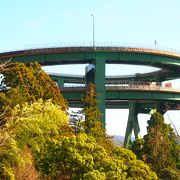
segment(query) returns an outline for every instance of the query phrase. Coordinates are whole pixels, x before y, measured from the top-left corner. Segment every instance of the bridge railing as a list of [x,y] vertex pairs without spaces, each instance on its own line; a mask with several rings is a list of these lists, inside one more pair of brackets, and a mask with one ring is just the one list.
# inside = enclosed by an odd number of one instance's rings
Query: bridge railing
[[128,91],[128,89],[137,90],[153,91],[169,91],[176,92],[180,92],[180,89],[176,89],[171,87],[165,87],[158,85],[153,85],[137,84],[130,84],[128,85],[122,85],[120,86],[116,85],[110,86],[106,86],[106,89],[109,90],[127,89]]
[[[178,89],[171,87],[165,87],[160,84],[150,84],[142,83],[138,84],[137,82],[135,83],[128,83],[114,84],[110,84],[106,85],[106,90],[126,90],[124,89],[130,90],[151,91],[164,91],[175,92],[179,92],[180,94],[180,89]],[[62,91],[70,90],[74,91],[72,90],[85,90],[88,88],[84,85],[72,85],[74,86],[69,85],[61,88]]]
[[[142,44],[136,43],[130,42],[132,43],[124,42],[96,42],[95,47],[115,47],[115,48],[119,47],[136,48],[140,49],[140,48],[161,50],[164,51],[176,52],[180,53],[180,50],[167,47],[160,46],[157,44],[151,43],[153,44]],[[56,48],[60,47],[64,48],[73,47],[71,48],[80,47],[92,48],[93,46],[93,42],[89,42],[85,41],[83,42],[59,42],[55,43],[41,44],[33,44],[26,46],[25,50],[26,49],[34,49],[51,48]]]
[[[165,54],[175,56],[180,55],[180,52],[177,50],[172,50],[160,48],[146,47],[128,46],[98,46],[97,45],[96,50],[106,50],[117,51],[118,48],[120,50],[118,51],[131,52],[137,52],[148,53],[152,53]],[[71,51],[76,50],[80,51],[87,50],[94,50],[94,47],[90,46],[68,46],[70,47],[53,47],[30,49],[26,49],[25,48],[24,53],[31,54],[45,53],[51,53],[51,52],[55,53],[60,51],[60,49],[58,48],[61,48],[67,51]]]
[[[172,55],[175,55],[180,54],[180,50],[167,47],[163,47],[156,44],[145,44],[129,43],[109,42],[96,42],[96,46],[94,46],[98,49],[99,48],[103,49],[103,48],[107,49],[108,48],[112,50],[117,50],[117,48],[120,48],[121,50],[128,51],[142,52],[153,53],[151,52],[158,53],[164,53]],[[67,50],[72,50],[76,48],[77,49],[83,50],[83,48],[87,50],[88,48],[90,49],[94,49],[92,42],[79,42],[71,43],[65,42],[61,42],[59,43],[43,44],[39,44],[29,45],[24,48],[20,50],[16,50],[13,52],[19,52],[19,51],[30,54],[33,53],[48,52],[54,52],[58,49],[61,48],[63,49],[64,48]],[[0,53],[4,53],[9,52],[14,50],[5,50],[1,52]]]

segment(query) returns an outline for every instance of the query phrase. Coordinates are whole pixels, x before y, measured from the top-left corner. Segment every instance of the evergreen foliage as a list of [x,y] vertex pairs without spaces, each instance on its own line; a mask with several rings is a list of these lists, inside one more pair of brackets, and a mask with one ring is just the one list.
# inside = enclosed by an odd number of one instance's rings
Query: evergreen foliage
[[163,179],[165,178],[174,179],[178,179],[180,176],[180,171],[179,167],[180,161],[180,147],[178,144],[178,140],[173,130],[170,125],[166,124],[165,124],[163,116],[158,113],[154,113],[151,117],[151,118],[148,122],[147,132],[147,136],[146,134],[143,139],[136,140],[133,145],[132,149],[140,159],[141,159],[150,165],[154,171],[156,171],[159,177]]
[[90,179],[106,180],[117,179],[119,180],[124,179],[157,179],[156,174],[145,164],[141,161],[136,159],[136,156],[129,150],[118,147],[115,148],[109,139],[100,121],[101,114],[97,107],[95,86],[90,84],[87,93],[83,100],[84,107],[79,116],[86,117],[84,121],[80,121],[76,124],[72,121],[76,127],[76,131],[72,131],[69,125],[66,111],[67,105],[57,87],[47,74],[42,70],[40,65],[36,63],[32,63],[27,65],[20,63],[10,63],[7,68],[3,69],[4,79],[3,81],[7,87],[0,92],[0,118],[4,120],[3,125],[0,129],[0,179],[25,179],[29,180],[42,179]]
[[25,102],[34,102],[40,99],[46,100],[51,99],[55,103],[61,106],[62,109],[67,109],[67,104],[63,97],[62,96],[58,88],[51,78],[50,78],[48,74],[43,71],[41,66],[37,63],[36,62],[34,63],[27,64],[19,63],[11,63],[0,73],[2,73],[4,77],[2,81],[6,86],[6,87],[7,88],[0,92],[0,103],[1,107],[5,107],[2,109],[5,109],[8,105],[11,109],[12,108],[18,104],[20,105],[24,103]]
[[3,129],[0,129],[1,137],[0,158],[0,177],[8,179],[20,179],[20,177],[27,179],[35,178],[33,179],[110,179],[137,179],[141,178],[146,179],[157,179],[156,174],[151,171],[148,166],[141,161],[137,160],[135,155],[129,150],[118,147],[114,148],[110,153],[102,146],[99,143],[95,138],[84,133],[79,133],[76,137],[68,126],[68,121],[66,113],[61,110],[58,106],[49,101],[44,102],[41,100],[30,105],[27,103],[22,106],[16,106],[11,117],[6,124]]
[[98,108],[97,103],[96,96],[96,92],[95,85],[93,84],[89,84],[88,87],[88,89],[85,96],[82,100],[83,105],[84,103],[84,108],[82,110],[83,115],[84,113],[85,119],[83,123],[83,126],[85,133],[92,136],[96,138],[103,137],[105,136],[105,129],[104,129],[100,120],[101,116],[102,116]]
[[[70,130],[68,126],[68,119],[66,113],[61,110],[57,105],[52,104],[52,102],[48,101],[44,103],[43,101],[39,101],[32,104],[31,105],[25,104],[21,107],[17,105],[13,111],[12,119],[9,119],[4,128],[0,129],[0,177],[3,177],[12,179],[19,178],[15,176],[16,169],[19,169],[19,171],[29,164],[32,164],[34,160],[34,154],[42,149],[44,145],[47,140],[52,141],[57,137],[65,133],[69,134]],[[25,156],[23,155],[27,152]]]
[[98,108],[97,103],[98,103],[96,99],[96,88],[94,84],[89,84],[85,95],[82,99],[83,108],[77,113],[70,117],[71,121],[70,122],[71,126],[74,130],[74,132],[79,133],[83,132],[90,136],[94,137],[98,143],[104,147],[107,151],[111,152],[113,148],[113,144],[112,141],[109,140],[111,137],[107,135],[104,127],[101,121],[101,116],[102,116]]
[[70,179],[110,179],[119,179],[117,180],[126,179],[157,179],[156,174],[150,170],[150,168],[141,161],[136,159],[136,156],[129,150],[118,147],[114,149],[110,156],[103,147],[99,145],[94,138],[84,133],[81,133],[76,136],[66,137],[62,137],[56,141],[46,143],[46,147],[41,151],[39,153],[37,157],[37,166],[41,172],[45,177],[66,177]]

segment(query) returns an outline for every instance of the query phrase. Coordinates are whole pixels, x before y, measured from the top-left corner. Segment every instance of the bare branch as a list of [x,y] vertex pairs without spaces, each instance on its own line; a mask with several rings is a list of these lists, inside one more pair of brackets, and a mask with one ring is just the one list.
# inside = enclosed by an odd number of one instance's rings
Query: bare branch
[[179,136],[178,131],[176,127],[172,121],[171,120],[167,111],[167,116],[170,122],[174,128],[175,131],[177,136],[180,137],[180,134]]
[[1,60],[0,67],[0,72],[4,70],[10,62],[12,59],[11,57],[9,60]]
[[4,116],[7,110],[10,106],[11,101],[8,106],[6,108],[2,114],[0,114],[0,117]]

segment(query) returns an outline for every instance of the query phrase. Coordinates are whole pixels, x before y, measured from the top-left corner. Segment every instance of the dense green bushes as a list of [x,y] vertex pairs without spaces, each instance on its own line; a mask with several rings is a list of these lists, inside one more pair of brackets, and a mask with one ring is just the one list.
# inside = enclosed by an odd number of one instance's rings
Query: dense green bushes
[[55,84],[46,73],[43,72],[41,68],[37,63],[33,63],[26,65],[20,63],[16,64],[10,64],[6,70],[2,69],[5,77],[4,81],[8,88],[0,92],[0,120],[1,124],[0,133],[0,179],[30,179],[82,179],[91,180],[96,179],[100,180],[123,179],[157,179],[156,174],[142,161],[136,159],[136,155],[129,150],[118,147],[115,148],[109,138],[106,134],[105,130],[99,120],[101,115],[97,107],[95,89],[95,85],[90,85],[86,95],[83,100],[84,107],[81,112],[82,116],[87,118],[79,120],[78,125],[72,126],[69,125],[66,109],[67,105],[61,94]]
[[50,78],[48,74],[43,71],[41,66],[37,63],[24,64],[22,63],[10,63],[10,64],[5,66],[7,67],[1,71],[0,72],[0,73],[4,75],[4,77],[2,81],[6,86],[1,92],[0,90],[0,108],[1,106],[0,112],[1,112],[8,107],[8,111],[9,110],[18,104],[20,105],[24,103],[25,102],[32,103],[40,99],[46,100],[51,99],[52,99],[53,103],[60,105],[60,106],[63,110],[67,109],[67,104],[53,80]]
[[163,179],[172,179],[177,180],[180,176],[180,170],[179,166],[180,162],[180,146],[179,146],[177,137],[174,132],[170,125],[164,123],[164,119],[163,116],[158,113],[154,113],[151,117],[151,118],[148,122],[147,133],[148,131],[147,135],[145,135],[143,139],[139,139],[135,141],[132,147],[132,149],[136,154],[139,159],[141,159],[148,164],[149,164],[152,169],[156,172],[157,172],[158,176]]
[[134,178],[153,179],[157,179],[156,174],[149,170],[151,169],[141,161],[136,159],[136,156],[129,150],[118,147],[114,148],[113,152],[109,155],[106,151],[102,146],[98,145],[94,138],[90,137],[83,133],[77,136],[67,137],[61,137],[59,140],[51,142],[47,142],[45,147],[38,154],[36,162],[38,168],[45,177],[49,175],[57,175],[66,176],[72,179],[99,179],[128,179]]
[[132,178],[157,179],[156,174],[151,171],[148,166],[141,161],[137,160],[135,155],[129,150],[118,147],[114,148],[112,152],[108,152],[103,146],[99,145],[95,138],[82,132],[76,136],[68,125],[67,115],[56,105],[55,105],[50,101],[45,102],[39,101],[29,105],[26,103],[23,107],[18,106],[14,109],[12,117],[8,121],[3,129],[0,129],[1,137],[5,137],[1,139],[0,156],[0,176],[9,179],[19,179],[19,176],[26,172],[27,167],[28,169],[28,175],[26,179],[33,176],[42,179],[46,177],[51,178],[63,177],[67,179],[98,179],[96,178],[105,179],[130,179]]
[[[48,139],[53,140],[57,136],[64,133],[65,129],[67,131],[69,130],[68,123],[68,119],[66,113],[61,110],[57,105],[55,105],[50,101],[45,102],[39,101],[30,105],[26,104],[21,107],[20,106],[16,106],[13,111],[11,118],[7,122],[4,127],[0,129],[0,161],[0,177],[8,177],[12,179],[15,177],[14,171],[18,167],[23,169],[27,164],[31,164],[34,160],[34,153],[40,151]],[[23,156],[25,152],[26,156]]]

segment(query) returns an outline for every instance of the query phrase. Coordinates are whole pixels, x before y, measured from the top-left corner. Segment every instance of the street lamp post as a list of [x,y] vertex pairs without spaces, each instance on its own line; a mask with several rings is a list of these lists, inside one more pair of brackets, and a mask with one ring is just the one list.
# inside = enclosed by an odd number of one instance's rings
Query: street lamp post
[[91,14],[91,15],[93,18],[93,47],[95,50],[95,25],[94,18],[94,14]]

